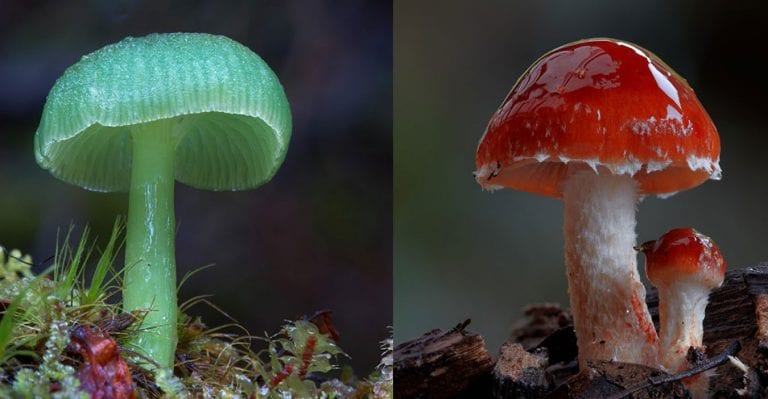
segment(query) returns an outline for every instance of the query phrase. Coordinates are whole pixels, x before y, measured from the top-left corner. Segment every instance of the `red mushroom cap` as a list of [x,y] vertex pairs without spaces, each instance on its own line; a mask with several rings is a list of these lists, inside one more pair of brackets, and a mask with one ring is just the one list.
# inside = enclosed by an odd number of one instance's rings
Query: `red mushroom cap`
[[591,39],[565,45],[546,54],[532,65],[521,77],[491,119],[476,152],[476,180],[486,188],[507,187],[555,197],[561,197],[561,182],[572,165],[584,168],[585,164],[602,173],[604,169],[612,173],[633,175],[639,183],[640,194],[668,194],[697,186],[709,178],[720,179],[719,161],[720,143],[716,128],[687,82],[649,51],[631,43],[610,39]]
[[711,288],[719,287],[723,281],[726,268],[726,264],[718,247],[711,238],[698,232],[692,228],[680,228],[671,230],[663,235],[658,240],[647,242],[640,246],[639,250],[645,253],[647,259],[646,264],[646,271],[648,278],[654,286],[661,287],[682,282],[692,282]]

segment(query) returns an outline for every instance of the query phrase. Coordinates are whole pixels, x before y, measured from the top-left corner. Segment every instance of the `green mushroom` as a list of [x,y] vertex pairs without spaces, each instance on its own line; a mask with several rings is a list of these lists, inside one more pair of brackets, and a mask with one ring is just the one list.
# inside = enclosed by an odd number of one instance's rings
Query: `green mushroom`
[[168,33],[126,39],[95,51],[67,69],[50,91],[35,138],[35,153],[38,164],[63,181],[96,191],[129,191],[123,301],[125,311],[149,310],[135,343],[138,350],[162,367],[172,367],[177,339],[177,317],[175,253],[174,180],[199,189],[219,191],[251,189],[262,185],[273,177],[285,157],[291,130],[291,117],[288,102],[278,78],[261,58],[244,46],[226,37],[197,33]]

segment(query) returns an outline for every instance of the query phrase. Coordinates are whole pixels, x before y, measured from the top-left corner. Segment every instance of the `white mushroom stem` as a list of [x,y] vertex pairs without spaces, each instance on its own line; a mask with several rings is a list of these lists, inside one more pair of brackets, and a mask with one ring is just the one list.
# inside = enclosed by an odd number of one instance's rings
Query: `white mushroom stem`
[[690,347],[702,347],[703,327],[703,321],[710,291],[708,287],[691,282],[682,282],[676,284],[666,285],[658,287],[659,293],[660,341],[660,360],[665,369],[671,373],[685,370],[688,366],[686,356]]
[[[706,286],[692,282],[682,282],[659,287],[660,349],[660,360],[662,365],[668,372],[673,374],[688,368],[687,354],[690,347],[701,347],[703,335],[703,321],[710,291]],[[708,374],[702,374],[687,379],[683,381],[694,399],[708,398]]]
[[635,249],[636,205],[639,199],[637,183],[629,176],[622,175],[618,176],[607,173],[599,175],[590,169],[574,173],[566,179],[563,188],[565,255],[571,305],[579,351],[579,365],[584,368],[586,360],[609,360],[646,365],[652,367],[658,367],[658,339],[645,302],[645,288],[639,279]]

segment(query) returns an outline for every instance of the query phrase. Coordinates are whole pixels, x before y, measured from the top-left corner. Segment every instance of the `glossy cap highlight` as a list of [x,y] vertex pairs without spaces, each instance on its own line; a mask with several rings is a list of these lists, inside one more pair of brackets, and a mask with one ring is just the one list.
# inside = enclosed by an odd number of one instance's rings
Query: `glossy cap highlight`
[[591,39],[565,45],[546,54],[532,65],[518,81],[491,119],[477,149],[475,178],[485,188],[492,189],[506,187],[556,197],[562,197],[561,184],[572,168],[593,168],[595,172],[630,175],[638,181],[640,194],[669,194],[696,186],[709,178],[720,179],[719,159],[720,143],[716,128],[687,82],[650,52],[634,44],[611,39]]

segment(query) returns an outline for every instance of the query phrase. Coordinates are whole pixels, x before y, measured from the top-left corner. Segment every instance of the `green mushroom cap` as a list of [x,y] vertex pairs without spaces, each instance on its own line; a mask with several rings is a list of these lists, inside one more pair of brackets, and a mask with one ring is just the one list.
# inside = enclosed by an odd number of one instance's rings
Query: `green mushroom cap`
[[128,38],[87,55],[65,71],[50,91],[35,138],[35,153],[38,164],[63,181],[96,191],[125,191],[129,188],[132,158],[130,129],[148,122],[169,119],[177,140],[175,164],[175,180],[196,188],[211,190],[240,190],[254,188],[270,180],[284,159],[291,133],[291,116],[287,99],[278,78],[261,58],[244,46],[226,37],[199,33],[153,34],[139,38]]

